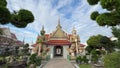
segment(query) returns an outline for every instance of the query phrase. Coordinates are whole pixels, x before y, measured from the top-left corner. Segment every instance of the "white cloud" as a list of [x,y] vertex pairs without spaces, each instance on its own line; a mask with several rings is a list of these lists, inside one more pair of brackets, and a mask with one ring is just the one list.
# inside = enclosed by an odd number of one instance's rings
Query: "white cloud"
[[[76,3],[78,4],[74,4],[77,6],[73,7],[71,4],[76,0],[7,0],[8,4],[8,6],[7,7],[11,10],[9,11],[13,12],[13,10],[26,9],[31,10],[35,17],[35,21],[27,26],[26,28],[20,29],[14,27],[10,25],[6,25],[6,26],[11,28],[11,31],[17,35],[18,39],[23,40],[24,36],[26,38],[26,42],[31,43],[31,41],[35,42],[36,41],[36,37],[39,32],[40,32],[42,25],[44,25],[46,32],[47,33],[49,33],[55,30],[56,26],[57,25],[59,16],[60,16],[61,22],[61,24],[63,28],[63,30],[67,32],[67,33],[71,33],[73,27],[75,26],[76,29],[81,38],[82,43],[86,43],[84,42],[92,35],[101,34],[109,36],[111,36],[111,32],[110,28],[100,27],[94,22],[91,20],[89,16],[90,16],[91,12],[98,10],[101,12],[107,11],[105,10],[101,10],[101,9],[100,5],[92,6],[89,5],[86,1],[87,0],[80,0],[77,2]],[[68,16],[69,14],[69,18]],[[56,5],[53,5],[54,4]]]

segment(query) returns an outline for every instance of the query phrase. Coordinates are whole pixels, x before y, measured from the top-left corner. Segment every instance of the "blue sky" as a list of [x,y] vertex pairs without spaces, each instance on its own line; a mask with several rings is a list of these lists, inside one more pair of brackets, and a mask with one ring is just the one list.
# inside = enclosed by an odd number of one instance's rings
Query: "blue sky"
[[26,28],[17,28],[10,24],[4,25],[0,25],[2,27],[6,27],[10,28],[11,32],[15,33],[17,37],[19,40],[23,40],[25,37],[25,42],[30,43],[30,44],[35,43],[37,35],[39,34],[43,24],[46,31],[46,33],[50,33],[55,30],[56,26],[58,22],[58,18],[60,17],[61,24],[64,31],[68,33],[71,33],[73,27],[75,27],[77,31],[77,33],[80,37],[81,41],[81,43],[85,43],[88,38],[93,35],[101,34],[109,37],[112,36],[111,31],[111,29],[107,27],[101,27],[97,25],[95,21],[93,21],[90,19],[90,15],[93,11],[97,11],[97,10],[101,13],[105,12],[107,10],[100,8],[102,7],[98,4],[94,6],[90,6],[87,2],[87,0],[7,0],[8,3],[7,8],[11,11],[9,12],[13,12],[13,10],[15,10],[17,11],[21,9],[27,9],[32,12],[35,17],[35,21],[27,26]]

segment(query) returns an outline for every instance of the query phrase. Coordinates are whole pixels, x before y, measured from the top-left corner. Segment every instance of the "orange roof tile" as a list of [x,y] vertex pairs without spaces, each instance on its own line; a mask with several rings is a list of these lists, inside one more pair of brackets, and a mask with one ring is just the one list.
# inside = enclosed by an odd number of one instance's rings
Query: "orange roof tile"
[[50,35],[49,34],[45,34],[46,39],[48,40],[50,37]]
[[85,45],[84,44],[80,44],[80,47],[84,47]]
[[46,43],[49,45],[70,45],[71,43],[67,40],[50,40]]

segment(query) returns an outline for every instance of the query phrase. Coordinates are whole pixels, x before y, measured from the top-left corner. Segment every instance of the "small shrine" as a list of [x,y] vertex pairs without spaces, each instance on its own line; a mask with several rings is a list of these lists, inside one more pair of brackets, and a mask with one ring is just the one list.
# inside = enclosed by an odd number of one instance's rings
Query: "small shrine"
[[45,55],[50,55],[51,59],[52,58],[59,56],[60,56],[67,59],[67,57],[68,55],[72,57],[75,57],[79,55],[83,55],[81,54],[85,51],[84,46],[86,46],[80,43],[80,38],[78,34],[77,36],[77,32],[74,27],[71,31],[71,34],[66,34],[68,33],[64,32],[60,23],[60,20],[58,20],[58,25],[56,27],[55,31],[51,32],[53,33],[47,34],[46,35],[45,31],[43,26],[40,32],[40,36],[39,34],[37,37],[36,43],[32,45],[33,47],[33,53],[38,53],[38,55],[47,54]]

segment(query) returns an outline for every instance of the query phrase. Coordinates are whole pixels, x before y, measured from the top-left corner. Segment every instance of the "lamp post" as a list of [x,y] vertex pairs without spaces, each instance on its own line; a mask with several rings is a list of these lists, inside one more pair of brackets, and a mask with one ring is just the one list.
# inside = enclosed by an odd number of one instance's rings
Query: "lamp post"
[[77,43],[77,39],[75,39],[76,47],[76,54],[78,57],[78,48]]

